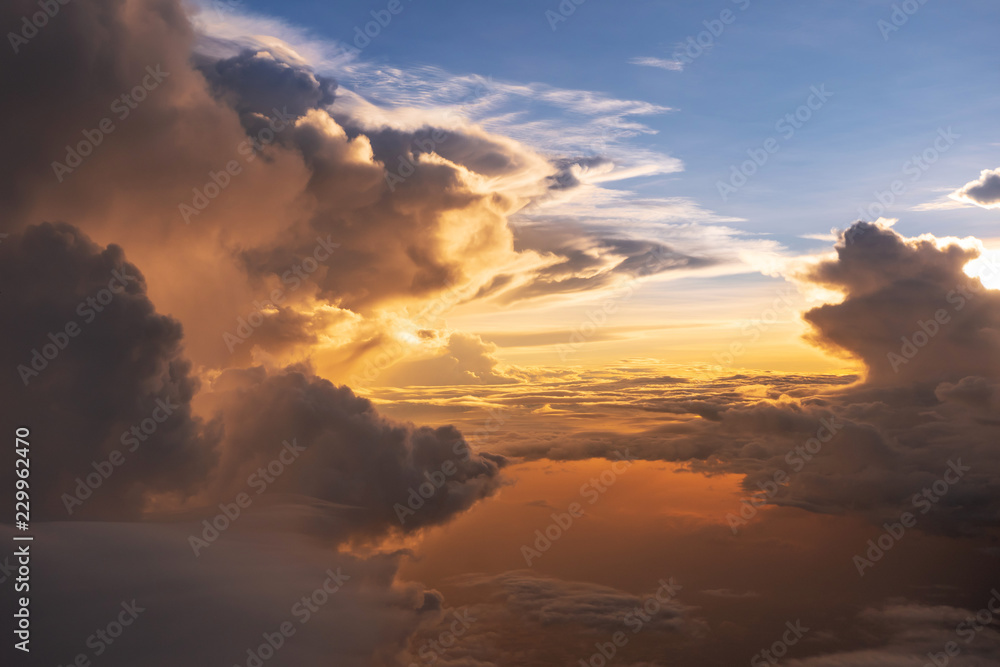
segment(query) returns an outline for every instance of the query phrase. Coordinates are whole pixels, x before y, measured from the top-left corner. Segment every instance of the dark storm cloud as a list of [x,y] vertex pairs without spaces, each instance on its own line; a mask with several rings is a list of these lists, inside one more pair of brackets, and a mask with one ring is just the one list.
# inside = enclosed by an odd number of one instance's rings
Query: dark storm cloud
[[987,208],[993,208],[1000,204],[1000,169],[993,170],[982,170],[980,178],[970,182],[952,194],[953,198],[971,203]]
[[867,364],[869,384],[896,385],[911,383],[933,384],[943,381],[956,381],[968,375],[1000,378],[1000,292],[985,290],[979,280],[964,274],[963,266],[979,254],[975,250],[954,244],[941,248],[930,239],[904,239],[890,229],[867,223],[858,223],[846,232],[837,250],[838,258],[820,264],[808,274],[807,279],[845,294],[843,302],[812,309],[803,316],[815,329],[814,341],[825,347],[843,349]]
[[302,68],[280,61],[266,51],[245,51],[239,55],[205,63],[201,69],[214,93],[225,101],[243,117],[248,114],[272,116],[274,108],[300,118],[310,109],[323,108],[333,103],[337,84],[330,78],[316,75]]
[[[215,460],[219,428],[191,416],[190,400],[199,386],[181,352],[182,331],[178,321],[158,314],[146,294],[145,278],[116,245],[101,248],[69,224],[43,224],[9,236],[0,245],[0,278],[4,310],[14,326],[5,326],[0,334],[0,348],[4,349],[5,370],[0,391],[13,418],[31,427],[33,447],[32,505],[37,519],[66,519],[70,508],[74,517],[135,517],[143,510],[143,493],[157,491],[194,492]],[[113,465],[107,461],[116,451],[125,461]],[[5,476],[13,489],[13,465]],[[79,481],[94,478],[90,489]]]
[[[379,415],[370,401],[301,369],[291,368],[273,375],[260,368],[225,371],[213,386],[212,394],[206,398],[221,410],[226,427],[226,456],[214,476],[220,499],[244,490],[247,478],[278,455],[284,441],[293,439],[304,449],[302,465],[293,465],[268,488],[272,492],[297,494],[357,509],[330,517],[339,536],[381,533],[397,528],[408,531],[444,522],[500,488],[499,470],[506,464],[502,457],[471,450],[456,427],[428,428],[393,422]],[[410,496],[429,483],[436,487],[433,494],[424,493],[412,502]],[[400,521],[399,507],[410,508]]]

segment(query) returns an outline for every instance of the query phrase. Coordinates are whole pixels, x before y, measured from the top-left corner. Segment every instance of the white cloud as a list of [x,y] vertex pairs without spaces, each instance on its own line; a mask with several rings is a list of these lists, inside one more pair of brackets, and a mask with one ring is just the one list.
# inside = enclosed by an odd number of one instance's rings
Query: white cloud
[[629,60],[629,64],[658,68],[670,71],[683,71],[683,62],[677,60],[673,60],[651,57],[637,57]]

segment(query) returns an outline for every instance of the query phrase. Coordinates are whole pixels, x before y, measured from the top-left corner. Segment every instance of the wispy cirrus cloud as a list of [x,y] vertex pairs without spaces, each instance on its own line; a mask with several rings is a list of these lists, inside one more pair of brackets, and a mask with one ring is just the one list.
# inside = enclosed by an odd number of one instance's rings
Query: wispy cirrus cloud
[[629,64],[657,68],[672,71],[683,71],[684,62],[677,60],[667,59],[652,57],[637,57],[629,60]]

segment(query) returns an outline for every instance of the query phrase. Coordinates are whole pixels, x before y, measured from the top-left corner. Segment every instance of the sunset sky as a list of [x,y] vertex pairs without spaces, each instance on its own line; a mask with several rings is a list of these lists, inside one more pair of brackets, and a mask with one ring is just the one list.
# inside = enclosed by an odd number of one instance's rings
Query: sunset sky
[[7,43],[0,61],[0,237],[4,426],[18,446],[4,455],[4,493],[31,506],[1,522],[0,582],[11,657],[8,665],[403,667],[613,666],[974,667],[1000,664],[1000,150],[999,5],[983,0],[856,0],[849,2],[514,0],[510,2],[251,0],[7,0],[0,12]]

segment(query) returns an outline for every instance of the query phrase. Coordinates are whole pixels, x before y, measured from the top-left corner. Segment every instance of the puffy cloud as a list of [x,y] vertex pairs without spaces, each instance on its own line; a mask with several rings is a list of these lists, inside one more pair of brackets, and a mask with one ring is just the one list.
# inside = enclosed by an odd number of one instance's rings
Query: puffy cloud
[[271,373],[261,368],[225,370],[202,399],[220,413],[226,428],[224,455],[212,477],[212,496],[203,500],[216,503],[247,489],[248,478],[280,456],[285,441],[302,448],[301,463],[288,464],[284,472],[266,485],[269,492],[298,495],[331,508],[327,531],[341,539],[400,530],[408,532],[443,522],[499,489],[504,457],[472,450],[458,430],[450,426],[432,428],[394,422],[381,416],[369,400],[355,395],[348,387],[338,387],[300,367]]
[[980,178],[970,182],[950,195],[951,199],[971,203],[988,209],[1000,207],[1000,169],[988,170],[981,170]]
[[[100,247],[70,225],[45,223],[8,236],[0,246],[0,276],[8,287],[4,297],[8,315],[17,326],[4,327],[0,337],[8,368],[0,383],[0,392],[13,415],[31,429],[33,471],[31,497],[35,518],[47,519],[135,516],[143,511],[147,492],[195,493],[216,459],[220,435],[218,422],[206,423],[192,415],[191,400],[199,385],[182,353],[182,330],[177,320],[158,314],[147,295],[146,279],[117,246]],[[10,464],[4,477],[13,489],[14,467]]]
[[299,118],[311,109],[325,107],[333,103],[337,83],[328,77],[318,76],[302,67],[283,62],[267,51],[254,52],[247,50],[239,55],[206,63],[202,70],[213,91],[241,115],[273,115],[275,108]]
[[828,348],[839,348],[866,362],[869,384],[896,385],[912,382],[933,383],[975,375],[998,377],[1000,367],[1000,292],[985,290],[978,279],[969,277],[962,268],[980,252],[974,247],[951,242],[943,245],[932,238],[905,239],[889,228],[868,223],[858,223],[844,233],[842,242],[837,248],[837,259],[820,263],[808,273],[807,280],[845,294],[842,302],[812,309],[803,316],[815,329],[814,341]]

